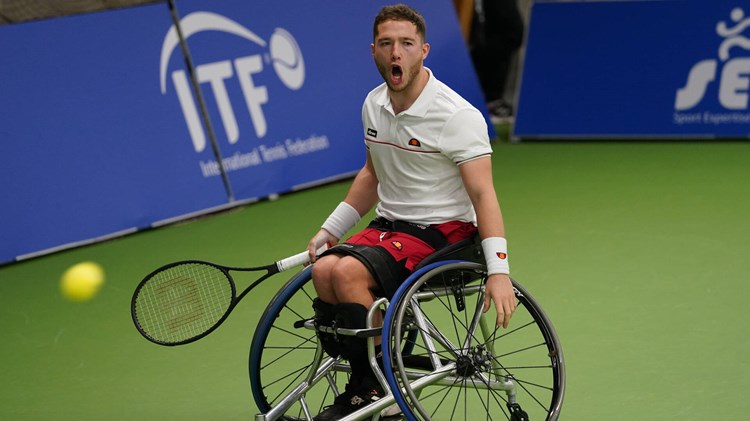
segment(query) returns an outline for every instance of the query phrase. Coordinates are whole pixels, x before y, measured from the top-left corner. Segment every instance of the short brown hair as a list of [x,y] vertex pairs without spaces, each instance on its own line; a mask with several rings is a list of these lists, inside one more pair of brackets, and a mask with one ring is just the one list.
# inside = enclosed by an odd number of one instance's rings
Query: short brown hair
[[383,7],[375,18],[373,30],[373,39],[377,38],[378,32],[378,26],[382,23],[389,20],[406,21],[413,23],[416,27],[418,35],[422,36],[422,41],[425,41],[426,37],[426,24],[422,15],[414,9],[404,4],[397,4]]

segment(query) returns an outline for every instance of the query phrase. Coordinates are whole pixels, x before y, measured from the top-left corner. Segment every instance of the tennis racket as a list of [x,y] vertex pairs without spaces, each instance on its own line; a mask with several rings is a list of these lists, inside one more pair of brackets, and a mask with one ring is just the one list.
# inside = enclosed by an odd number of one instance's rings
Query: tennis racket
[[[271,265],[247,268],[229,267],[203,261],[193,260],[176,262],[160,267],[145,277],[136,288],[131,303],[131,311],[134,323],[138,331],[147,339],[159,345],[171,346],[185,344],[201,339],[216,329],[228,316],[239,301],[264,280],[275,274],[310,261],[307,251],[277,261]],[[262,271],[266,272],[237,296],[236,284],[229,272],[245,272]],[[326,245],[317,252],[326,250]]]

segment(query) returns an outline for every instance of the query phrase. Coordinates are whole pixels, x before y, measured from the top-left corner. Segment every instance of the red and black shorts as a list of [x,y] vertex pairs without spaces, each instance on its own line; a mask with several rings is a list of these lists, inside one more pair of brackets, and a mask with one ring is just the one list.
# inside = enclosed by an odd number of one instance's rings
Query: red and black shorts
[[400,285],[423,259],[441,248],[474,235],[477,229],[473,224],[468,222],[454,221],[428,226],[401,221],[391,221],[378,216],[365,229],[349,238],[346,242],[333,247],[324,253],[350,255],[361,261],[368,269],[382,290],[378,292],[389,299],[393,296]]

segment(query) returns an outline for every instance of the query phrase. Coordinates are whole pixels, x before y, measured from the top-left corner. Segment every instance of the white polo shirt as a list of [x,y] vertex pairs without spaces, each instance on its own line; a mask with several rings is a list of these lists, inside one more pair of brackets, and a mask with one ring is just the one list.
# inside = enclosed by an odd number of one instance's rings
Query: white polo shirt
[[467,101],[446,85],[435,78],[432,72],[427,69],[431,77],[413,106],[395,116],[385,82],[369,93],[363,105],[362,114],[366,146],[370,153],[379,182],[378,191],[380,202],[376,209],[377,215],[393,220],[403,220],[426,225],[441,223],[454,220],[476,223],[476,215],[459,173],[459,165],[474,159],[491,154],[487,125],[481,113]]

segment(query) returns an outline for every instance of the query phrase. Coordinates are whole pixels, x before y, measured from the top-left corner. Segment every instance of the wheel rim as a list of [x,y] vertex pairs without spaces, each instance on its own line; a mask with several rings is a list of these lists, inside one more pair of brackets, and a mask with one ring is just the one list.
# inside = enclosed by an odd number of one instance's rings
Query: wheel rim
[[[267,307],[256,328],[251,346],[249,362],[250,380],[253,395],[259,410],[263,413],[267,412],[304,380],[314,359],[317,343],[315,332],[298,326],[300,322],[313,316],[312,301],[315,295],[310,278],[311,269],[308,267],[293,278],[285,285]],[[312,387],[305,395],[306,402],[313,415],[321,411],[324,406],[332,402],[334,394],[325,378]],[[285,413],[284,420],[305,419],[304,410],[300,402],[295,402]],[[343,390],[343,386],[348,376],[335,370],[330,373],[330,380],[334,382]]]
[[[395,304],[386,315],[384,334],[392,344],[384,353],[388,381],[407,419],[512,419],[507,405],[508,396],[501,386],[509,380],[515,385],[517,401],[528,414],[530,419],[556,419],[562,400],[564,385],[564,371],[561,351],[554,331],[543,313],[539,314],[535,301],[522,289],[516,289],[519,306],[507,331],[497,330],[492,325],[483,335],[475,317],[481,314],[483,297],[480,289],[465,295],[466,311],[457,311],[454,294],[446,293],[443,298],[436,295],[428,302],[423,302],[420,309],[411,307],[405,297],[413,297],[432,275],[456,268],[474,273],[484,267],[466,262],[457,262],[445,269],[438,264],[419,275],[411,286],[399,291],[394,298]],[[405,321],[415,317],[414,312],[426,312],[424,325],[419,328],[418,343],[413,344],[414,354],[426,358],[437,356],[442,369],[434,365],[430,368],[435,379],[441,370],[450,372],[441,374],[440,384],[422,388],[416,379],[431,372],[409,368],[411,356],[405,357],[399,353],[392,354],[391,350],[403,346],[402,334],[409,326]],[[426,344],[430,341],[439,345],[432,349]]]

